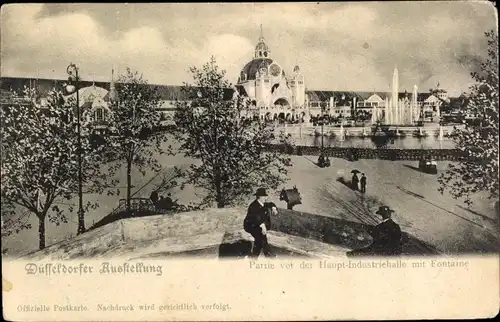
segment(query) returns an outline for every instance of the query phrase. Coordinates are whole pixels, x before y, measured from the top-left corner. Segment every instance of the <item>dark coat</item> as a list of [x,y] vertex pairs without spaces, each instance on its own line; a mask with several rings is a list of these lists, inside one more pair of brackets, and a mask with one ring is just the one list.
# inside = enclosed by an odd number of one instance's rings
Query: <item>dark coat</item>
[[259,227],[263,222],[268,230],[271,225],[270,219],[269,208],[261,205],[256,199],[249,205],[248,209],[247,214],[244,220],[244,227],[245,231],[249,232],[261,227]]
[[366,177],[362,176],[360,180],[360,184],[363,186],[366,186]]
[[402,235],[401,231],[400,226],[391,219],[386,221],[379,224],[371,229],[370,234],[373,238],[373,242],[371,246],[372,249],[375,253],[383,255],[396,255],[401,254],[402,250]]

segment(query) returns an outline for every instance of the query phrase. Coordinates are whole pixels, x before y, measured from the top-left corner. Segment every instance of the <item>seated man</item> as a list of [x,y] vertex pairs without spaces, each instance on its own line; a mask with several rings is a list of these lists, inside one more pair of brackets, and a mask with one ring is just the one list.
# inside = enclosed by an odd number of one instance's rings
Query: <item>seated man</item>
[[400,255],[402,252],[402,234],[400,226],[391,219],[391,214],[393,210],[386,206],[380,206],[376,214],[382,215],[383,221],[368,231],[373,238],[373,241],[371,245],[362,249],[352,251],[347,253],[348,256],[359,255],[376,255],[385,256]]
[[255,194],[256,198],[249,206],[247,214],[244,220],[244,230],[249,233],[254,237],[254,244],[252,252],[252,257],[258,257],[263,249],[265,257],[276,257],[271,253],[267,238],[267,230],[271,228],[271,223],[270,214],[277,214],[277,207],[272,203],[267,203],[264,199],[267,195],[265,188],[259,188]]
[[160,210],[172,210],[174,203],[171,196],[171,193],[169,193],[168,192],[167,197],[160,197],[160,199],[157,204],[157,208]]

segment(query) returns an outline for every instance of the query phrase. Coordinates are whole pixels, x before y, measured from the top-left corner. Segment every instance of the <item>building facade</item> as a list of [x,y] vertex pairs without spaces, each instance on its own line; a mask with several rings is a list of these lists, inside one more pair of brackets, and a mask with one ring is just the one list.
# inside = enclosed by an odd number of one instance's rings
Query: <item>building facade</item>
[[236,85],[240,87],[240,92],[250,100],[252,113],[260,119],[266,121],[274,121],[278,120],[287,121],[293,121],[305,116],[305,105],[306,101],[304,77],[301,72],[299,66],[295,66],[292,73],[288,76],[285,72],[284,68],[276,61],[272,59],[271,51],[262,34],[261,35],[255,48],[253,59],[242,68]]
[[[256,117],[265,122],[296,123],[309,123],[313,119],[325,115],[333,118],[348,119],[362,115],[373,122],[384,121],[391,124],[395,121],[405,123],[411,123],[417,120],[440,120],[439,106],[445,101],[449,100],[446,90],[438,87],[428,93],[417,93],[416,84],[412,93],[399,91],[399,80],[397,68],[394,69],[392,92],[327,91],[323,90],[307,90],[306,80],[299,66],[294,66],[291,73],[285,72],[285,67],[273,58],[271,51],[261,32],[251,60],[241,68],[235,87],[224,89],[226,99],[232,99],[236,93],[247,98],[250,106],[244,117]],[[116,96],[113,71],[110,82],[81,82],[80,96],[88,107],[91,116],[97,120],[105,119],[108,101]],[[21,90],[25,87],[35,87],[37,94],[37,102],[42,105],[49,90],[63,86],[66,80],[36,79],[3,77],[0,88],[5,91],[12,90]],[[181,86],[161,85],[150,85],[156,87],[160,95],[161,105],[159,109],[167,123],[172,122],[175,111],[176,101],[189,101]]]

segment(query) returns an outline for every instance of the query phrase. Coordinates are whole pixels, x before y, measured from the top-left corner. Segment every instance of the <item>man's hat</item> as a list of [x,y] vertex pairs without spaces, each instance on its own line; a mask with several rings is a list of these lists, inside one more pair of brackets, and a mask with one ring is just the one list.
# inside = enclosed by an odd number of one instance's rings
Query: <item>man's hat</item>
[[391,213],[395,211],[391,209],[387,206],[380,206],[377,212],[375,213],[378,214],[389,214]]
[[255,196],[259,197],[260,196],[268,196],[265,188],[258,188],[255,194]]

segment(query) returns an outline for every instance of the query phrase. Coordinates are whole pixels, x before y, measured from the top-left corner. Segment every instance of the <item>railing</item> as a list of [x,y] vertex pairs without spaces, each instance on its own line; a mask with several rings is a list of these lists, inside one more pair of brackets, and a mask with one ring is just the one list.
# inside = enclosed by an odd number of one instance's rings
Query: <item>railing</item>
[[[381,148],[377,149],[361,148],[357,148],[327,147],[323,147],[323,154],[328,157],[349,159],[353,156],[357,159],[372,159],[395,160],[412,160],[417,161],[425,157],[429,157],[439,161],[457,161],[463,159],[465,156],[463,152],[457,149],[387,149]],[[292,155],[304,155],[319,156],[321,152],[321,147],[311,146],[291,146],[275,144],[267,147],[267,151],[275,151]]]

